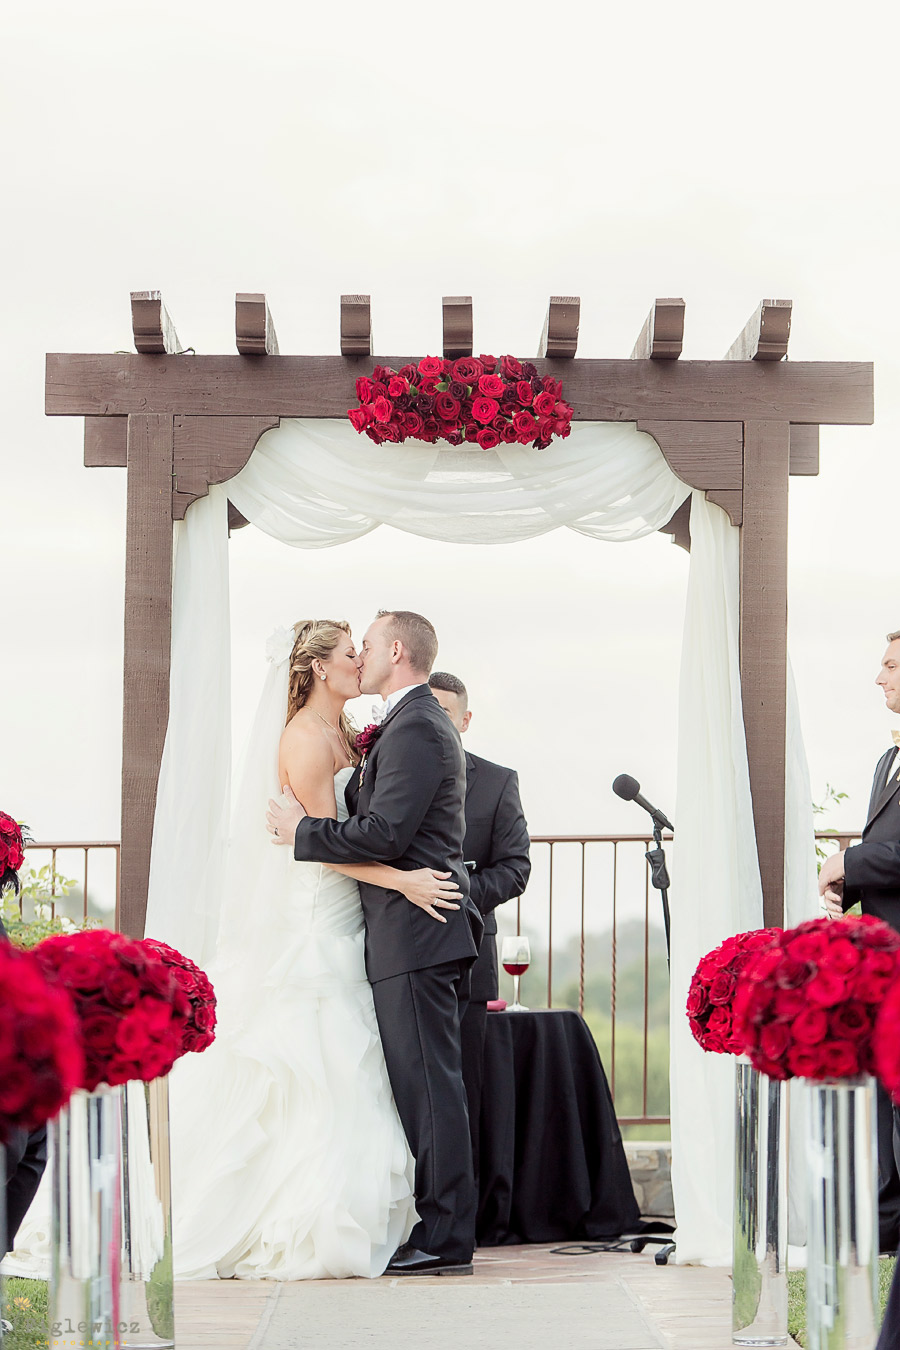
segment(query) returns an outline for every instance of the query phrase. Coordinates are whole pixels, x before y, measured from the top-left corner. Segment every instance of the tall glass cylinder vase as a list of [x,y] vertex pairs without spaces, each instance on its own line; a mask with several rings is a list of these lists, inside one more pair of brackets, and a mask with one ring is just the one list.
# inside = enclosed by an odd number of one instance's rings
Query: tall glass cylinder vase
[[122,1088],[101,1086],[93,1092],[77,1091],[50,1126],[52,1235],[50,1298],[51,1338],[116,1342],[120,1324],[119,1296],[121,1239],[120,1218]]
[[128,1350],[139,1350],[174,1345],[174,1300],[172,1255],[168,1077],[162,1077],[148,1083],[133,1081],[126,1084],[123,1098],[122,1131],[124,1167],[122,1177],[122,1259],[120,1307],[122,1329],[118,1344]]
[[874,1080],[868,1076],[833,1082],[810,1082],[808,1166],[810,1170],[807,1283],[807,1346],[812,1350],[871,1350],[875,1343],[879,1324],[877,1289],[878,1243],[875,1095]]
[[787,1239],[787,1136],[785,1084],[758,1072],[743,1055],[735,1061],[735,1173],[733,1251],[733,1344],[748,1346],[780,1346],[788,1343]]

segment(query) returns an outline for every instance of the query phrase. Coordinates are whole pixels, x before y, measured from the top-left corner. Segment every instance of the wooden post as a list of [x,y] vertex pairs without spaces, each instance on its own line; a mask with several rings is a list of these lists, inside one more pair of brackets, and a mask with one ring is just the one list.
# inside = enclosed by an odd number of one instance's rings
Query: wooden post
[[172,596],[172,513],[174,418],[169,414],[132,415],[128,417],[127,446],[127,505],[121,849],[121,895],[116,927],[130,936],[143,937],[146,912],[151,842],[158,778],[168,718]]
[[762,883],[765,926],[782,926],[784,917],[786,709],[787,699],[787,559],[790,426],[788,422],[754,421],[744,425],[743,520],[741,531],[740,606],[740,658],[743,713],[749,763],[754,820]]

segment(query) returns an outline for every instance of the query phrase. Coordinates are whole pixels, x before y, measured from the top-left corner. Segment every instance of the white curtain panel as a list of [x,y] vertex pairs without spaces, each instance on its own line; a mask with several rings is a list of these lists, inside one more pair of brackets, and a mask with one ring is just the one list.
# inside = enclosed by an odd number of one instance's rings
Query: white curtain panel
[[[691,560],[681,662],[672,918],[671,1002],[671,1058],[672,1170],[678,1261],[731,1265],[734,1144],[734,1059],[702,1051],[692,1039],[685,1014],[686,992],[699,959],[727,936],[763,926],[762,892],[755,839],[740,686],[739,532],[720,508],[706,501],[704,493],[694,491],[691,509]],[[812,805],[793,676],[788,677],[785,871],[787,924],[795,924],[818,913]],[[792,1195],[792,1242],[802,1242],[802,1204]]]
[[[215,949],[217,918],[241,879],[227,852],[230,797],[230,651],[226,499],[257,527],[294,547],[321,548],[362,536],[383,523],[413,534],[453,542],[492,544],[528,538],[564,526],[597,539],[620,542],[643,537],[664,525],[691,490],[672,473],[654,440],[628,423],[574,423],[570,437],[540,452],[513,444],[489,452],[416,443],[376,446],[342,421],[286,419],[264,435],[243,471],[192,505],[176,534],[170,717],[158,793],[146,931],[208,965]],[[698,958],[730,932],[761,925],[761,900],[741,712],[738,657],[738,533],[721,510],[694,493],[692,509],[693,542],[684,645],[679,743],[678,848],[673,870],[672,1047],[673,1180],[679,1231],[678,1260],[730,1261],[732,1061],[700,1053],[690,1038],[683,1009],[687,988]],[[810,852],[809,788],[804,804],[791,792],[792,838]],[[815,895],[806,863],[790,875],[799,893]],[[803,759],[799,729],[791,737],[790,774]]]

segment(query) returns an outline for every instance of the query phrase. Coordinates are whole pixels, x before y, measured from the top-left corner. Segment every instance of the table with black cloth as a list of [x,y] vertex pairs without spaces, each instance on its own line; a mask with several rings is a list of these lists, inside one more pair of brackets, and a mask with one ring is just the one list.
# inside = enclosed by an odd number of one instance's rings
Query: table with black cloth
[[480,1197],[476,1240],[480,1246],[608,1239],[639,1230],[640,1219],[607,1080],[593,1037],[583,1018],[572,1010],[488,1012],[480,1132]]

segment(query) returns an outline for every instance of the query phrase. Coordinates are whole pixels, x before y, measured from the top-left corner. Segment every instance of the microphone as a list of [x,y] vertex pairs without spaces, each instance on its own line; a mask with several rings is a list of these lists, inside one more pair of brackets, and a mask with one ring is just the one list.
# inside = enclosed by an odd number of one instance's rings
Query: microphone
[[650,814],[655,823],[674,832],[674,826],[662,812],[651,804],[640,792],[640,783],[630,775],[622,774],[613,781],[612,788],[616,795],[625,800],[633,800]]

